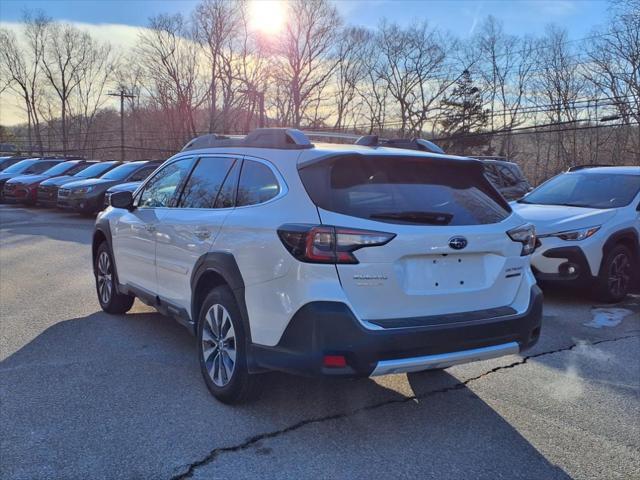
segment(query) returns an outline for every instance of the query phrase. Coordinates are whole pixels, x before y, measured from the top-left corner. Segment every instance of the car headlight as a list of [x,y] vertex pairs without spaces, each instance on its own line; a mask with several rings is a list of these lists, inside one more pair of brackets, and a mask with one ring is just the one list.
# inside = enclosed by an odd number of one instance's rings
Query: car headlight
[[574,230],[559,232],[546,235],[544,237],[556,237],[566,241],[580,241],[588,238],[594,235],[602,226],[593,226],[585,228]]
[[522,243],[522,247],[521,256],[529,255],[534,252],[536,245],[536,237],[534,224],[525,224],[507,232],[508,235],[513,241]]
[[84,187],[77,189],[72,192],[75,194],[84,194],[89,193],[95,189],[95,187],[93,186],[87,186],[89,187]]

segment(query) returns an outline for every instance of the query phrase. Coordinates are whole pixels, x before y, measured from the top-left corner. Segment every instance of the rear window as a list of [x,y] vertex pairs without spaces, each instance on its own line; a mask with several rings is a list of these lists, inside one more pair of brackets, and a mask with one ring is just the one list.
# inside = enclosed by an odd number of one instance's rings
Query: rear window
[[508,217],[510,208],[484,176],[482,166],[465,161],[456,162],[428,159],[421,157],[388,157],[351,155],[336,157],[304,167],[300,170],[300,176],[311,198],[320,208],[347,215],[390,223],[441,225],[471,225],[497,223]]

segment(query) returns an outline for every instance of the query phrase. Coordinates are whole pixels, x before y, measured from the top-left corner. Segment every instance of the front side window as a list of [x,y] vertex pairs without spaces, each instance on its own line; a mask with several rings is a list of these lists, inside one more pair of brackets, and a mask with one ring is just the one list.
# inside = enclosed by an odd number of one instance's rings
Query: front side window
[[218,158],[205,157],[199,159],[197,164],[184,187],[178,206],[181,208],[214,208],[221,189],[236,160],[232,158],[216,157]]
[[536,189],[518,202],[534,204],[570,206],[592,208],[618,208],[628,205],[638,193],[640,189],[640,176],[608,173],[570,173],[556,176]]
[[280,187],[277,179],[272,170],[264,164],[255,161],[245,160],[242,167],[237,195],[237,206],[245,206],[263,203],[277,196],[280,191]]
[[192,163],[192,158],[188,158],[175,161],[166,166],[159,171],[145,184],[138,201],[138,207],[145,208],[151,208],[170,207],[177,191],[180,186],[184,181],[190,170]]

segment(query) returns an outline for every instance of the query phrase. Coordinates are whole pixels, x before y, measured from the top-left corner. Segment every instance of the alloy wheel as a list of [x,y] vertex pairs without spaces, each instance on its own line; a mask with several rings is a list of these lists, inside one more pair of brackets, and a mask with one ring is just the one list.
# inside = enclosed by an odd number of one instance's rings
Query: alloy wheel
[[202,352],[207,371],[211,379],[215,385],[222,387],[229,383],[234,372],[236,361],[236,340],[234,328],[228,311],[223,305],[215,304],[210,307],[205,317],[205,323],[203,327],[202,338]]
[[631,262],[629,257],[624,253],[620,253],[615,256],[610,265],[608,280],[608,286],[610,293],[616,297],[621,297],[627,293],[631,279]]
[[111,261],[108,253],[103,251],[99,254],[97,265],[97,271],[98,293],[103,304],[108,304],[111,298],[113,289],[113,281]]

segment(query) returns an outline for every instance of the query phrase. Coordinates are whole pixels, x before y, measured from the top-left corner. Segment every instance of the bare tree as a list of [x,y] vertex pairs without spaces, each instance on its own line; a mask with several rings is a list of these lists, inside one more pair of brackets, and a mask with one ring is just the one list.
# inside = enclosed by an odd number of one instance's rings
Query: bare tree
[[[594,40],[586,46],[590,61],[587,65],[586,77],[592,83],[599,94],[611,99],[614,111],[621,117],[623,124],[628,125],[634,124],[637,135],[635,140],[637,145],[630,150],[635,151],[635,161],[640,166],[640,0],[628,0],[616,2],[614,14],[606,29],[598,32],[593,36]],[[628,128],[623,131],[629,134],[632,129]],[[627,141],[615,143],[626,145]]]
[[108,43],[100,44],[92,41],[86,58],[86,62],[79,79],[77,88],[74,97],[78,106],[74,109],[77,115],[79,127],[77,133],[77,147],[85,151],[92,142],[94,147],[98,135],[93,130],[94,119],[107,100],[106,91],[110,82],[115,78],[115,72],[117,68],[118,59],[113,52],[112,46]]
[[395,24],[383,22],[379,28],[376,45],[381,55],[380,61],[375,64],[377,76],[384,81],[390,97],[393,99],[395,113],[399,116],[399,131],[402,136],[410,133],[419,134],[430,117],[431,111],[443,94],[456,80],[444,63],[447,56],[447,47],[455,43],[441,37],[437,30],[429,29],[426,23],[411,26],[404,29]]
[[43,146],[41,134],[40,103],[43,88],[41,82],[42,65],[47,31],[51,23],[50,19],[40,12],[34,15],[26,13],[23,20],[25,41],[23,49],[19,43],[15,35],[7,29],[0,29],[0,71],[2,78],[6,80],[8,88],[22,98],[27,116],[27,131],[28,151],[32,149],[34,132],[39,151],[43,152]]
[[[222,73],[228,74],[228,69],[225,73],[225,67],[229,68],[229,58],[234,52],[228,48],[233,46],[233,41],[240,31],[245,16],[246,4],[245,0],[203,0],[196,8],[194,15],[194,22],[196,26],[196,38],[203,45],[210,64],[209,99],[210,104],[209,119],[209,132],[215,132],[220,115],[218,113],[218,99]],[[226,95],[223,99],[223,110],[227,111],[230,107],[224,102],[229,100],[229,87],[230,83],[228,76],[225,91]],[[221,122],[225,122],[226,118],[223,114]],[[223,124],[222,131],[226,130]]]
[[288,115],[280,120],[299,128],[304,118],[310,123],[317,122],[318,105],[322,98],[322,94],[335,68],[335,50],[337,35],[341,20],[336,8],[327,0],[292,0],[287,4],[288,10],[285,31],[277,43],[274,52],[278,61],[274,76],[279,83],[279,91],[290,91],[290,96],[287,100],[290,108],[280,108],[281,112]]
[[[573,53],[570,49],[566,31],[555,26],[550,26],[547,30],[545,37],[541,39],[536,47],[536,52],[539,62],[534,79],[534,87],[537,93],[536,100],[540,104],[543,115],[553,123],[566,127],[566,133],[557,127],[555,159],[560,160],[560,165],[555,165],[554,168],[570,166],[573,161],[578,158],[578,146],[575,131],[576,124],[580,119],[577,101],[585,93],[586,83],[585,79],[581,72],[581,64],[575,61]],[[549,167],[550,158],[546,159],[545,172]]]
[[353,110],[355,101],[358,96],[358,86],[367,76],[367,58],[371,53],[369,47],[373,35],[366,29],[355,27],[348,27],[341,32],[337,52],[337,63],[335,75],[335,93],[334,100],[336,113],[334,128],[339,129],[345,127]]
[[43,57],[43,72],[58,99],[62,142],[62,148],[64,153],[68,152],[69,142],[68,136],[69,118],[72,114],[71,109],[71,99],[76,89],[83,79],[93,56],[95,46],[93,40],[89,34],[69,24],[52,23],[47,30],[45,53]]
[[[490,111],[489,124],[491,131],[502,130],[510,130],[526,121],[525,102],[535,63],[533,40],[527,37],[521,38],[505,34],[502,23],[490,15],[484,22],[478,34],[473,38],[472,43],[478,52],[478,61],[476,67],[487,87],[488,107]],[[500,135],[499,155],[512,155],[511,146],[512,135]]]
[[150,19],[149,28],[139,33],[139,42],[136,51],[139,61],[145,70],[145,79],[150,97],[165,113],[170,130],[172,144],[177,146],[196,135],[195,111],[205,101],[207,89],[202,88],[200,70],[198,59],[199,47],[193,40],[193,32],[181,14],[177,15],[159,15]]

